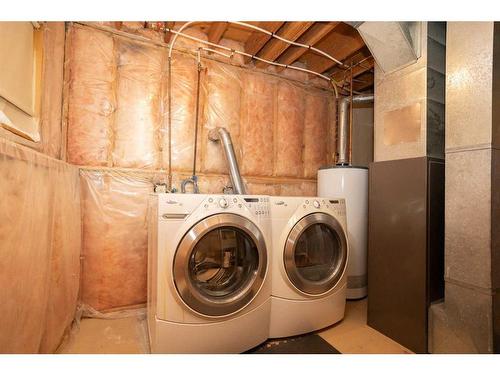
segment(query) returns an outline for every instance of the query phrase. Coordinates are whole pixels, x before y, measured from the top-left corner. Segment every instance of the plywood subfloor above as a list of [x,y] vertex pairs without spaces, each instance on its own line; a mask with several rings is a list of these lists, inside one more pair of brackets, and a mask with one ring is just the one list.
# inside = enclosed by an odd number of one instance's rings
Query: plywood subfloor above
[[[184,29],[185,33],[192,27],[197,29],[206,35],[206,39],[213,43],[220,43],[222,39],[234,41],[242,47],[245,52],[267,60],[289,65],[297,65],[328,76],[340,81],[343,93],[348,93],[352,82],[352,88],[359,92],[373,90],[373,60],[363,40],[355,28],[346,23],[337,21],[323,21],[319,22],[311,21],[248,21],[244,23],[259,27],[291,41],[315,47],[327,53],[344,64],[343,67],[315,51],[286,43],[271,36],[243,25],[235,24],[227,21],[205,22],[199,21]],[[178,29],[187,22],[162,21],[158,22],[106,22],[114,27],[124,30],[133,30],[138,33],[141,27],[157,30]],[[254,65],[261,69],[266,69],[270,66],[264,62],[245,57],[243,62]],[[164,41],[168,43],[172,38],[172,33],[165,31]],[[278,73],[285,68],[276,67]]]

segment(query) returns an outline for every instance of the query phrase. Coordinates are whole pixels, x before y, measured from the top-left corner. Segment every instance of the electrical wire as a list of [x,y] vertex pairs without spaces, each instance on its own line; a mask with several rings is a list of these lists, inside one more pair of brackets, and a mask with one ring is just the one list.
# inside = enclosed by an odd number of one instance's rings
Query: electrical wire
[[329,54],[321,50],[316,48],[311,45],[308,45],[294,41],[289,40],[278,35],[265,29],[243,22],[235,21],[228,21],[228,22],[253,29],[269,35],[286,43],[313,51],[320,54],[342,66],[348,66],[343,63]]
[[[168,61],[169,78],[168,91],[168,95],[169,99],[168,103],[169,111],[168,125],[169,141],[169,168],[168,170],[169,192],[172,188],[171,146],[172,120],[171,102],[172,90],[171,82],[172,54],[174,46],[179,36],[223,50],[229,51],[232,55],[228,55],[218,50],[207,48],[198,48],[198,54],[201,49],[221,55],[228,58],[232,58],[235,53],[272,65],[303,72],[315,75],[330,82],[333,88],[335,98],[339,97],[337,83],[333,78],[311,70],[299,67],[268,60],[251,54],[208,41],[183,33],[185,29],[200,21],[189,21],[182,25],[178,31],[165,27],[162,29],[166,32],[171,32],[174,36],[169,46]],[[330,59],[341,66],[346,66],[341,62],[325,52],[311,46],[288,40],[264,29],[243,22],[229,21],[229,22],[257,30],[289,44],[305,48],[317,52]]]
[[[305,72],[317,76],[333,83],[334,84],[338,84],[330,77],[322,74],[311,70],[291,65],[285,64],[280,63],[272,61],[241,51],[224,46],[215,43],[200,39],[182,32],[186,28],[199,21],[192,21],[185,23],[178,31],[171,29],[167,28],[163,29],[174,34],[174,38],[173,38],[169,48],[169,57],[171,57],[174,46],[178,36],[181,36],[194,41],[205,44],[231,52],[233,54],[239,54],[257,60],[264,62],[268,64],[294,70]],[[212,49],[211,48],[211,52],[217,53],[228,58],[227,54],[224,54]]]

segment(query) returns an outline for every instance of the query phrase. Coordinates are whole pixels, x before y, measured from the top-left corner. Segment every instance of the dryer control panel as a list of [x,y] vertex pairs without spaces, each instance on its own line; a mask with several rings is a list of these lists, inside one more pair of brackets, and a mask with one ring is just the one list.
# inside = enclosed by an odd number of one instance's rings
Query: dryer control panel
[[315,198],[306,198],[303,202],[303,208],[310,208],[326,210],[331,210],[340,215],[345,215],[345,199],[337,199]]

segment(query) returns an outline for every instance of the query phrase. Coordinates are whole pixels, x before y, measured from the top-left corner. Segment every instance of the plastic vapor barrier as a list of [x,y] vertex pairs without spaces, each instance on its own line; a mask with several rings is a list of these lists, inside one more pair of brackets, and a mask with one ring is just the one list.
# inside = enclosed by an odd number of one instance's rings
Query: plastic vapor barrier
[[143,168],[159,168],[159,140],[158,136],[162,118],[161,96],[162,84],[166,62],[164,51],[159,48],[137,42],[131,42],[120,38],[115,41],[115,46],[118,62],[115,87],[116,91],[117,105],[114,120],[111,141],[113,148],[113,165],[120,167]]
[[113,39],[108,33],[82,28],[69,33],[71,47],[69,52],[70,86],[69,96],[67,150],[69,162],[78,165],[107,166],[111,148],[110,139],[116,104],[116,99],[114,89],[114,82],[116,74],[113,51]]
[[[99,311],[140,304],[146,302],[146,211],[148,194],[153,191],[153,182],[166,181],[169,159],[169,98],[171,106],[171,155],[174,187],[179,188],[182,180],[192,175],[195,136],[198,64],[197,55],[174,50],[171,61],[171,75],[168,71],[168,48],[75,23],[68,30],[67,78],[68,94],[65,116],[68,128],[67,155],[69,161],[82,167],[81,175],[83,219],[83,274],[82,289],[83,303]],[[291,80],[305,78],[305,74],[281,77],[212,60],[222,58],[202,51],[199,93],[197,155],[198,186],[201,193],[221,193],[229,183],[228,170],[220,143],[208,140],[208,132],[215,127],[225,127],[230,132],[244,181],[250,194],[291,195],[316,195],[316,168],[330,162],[334,148],[335,102],[332,92]],[[123,22],[119,30],[155,39],[156,32],[145,30],[139,23]],[[204,45],[179,37],[175,46],[193,51]],[[190,27],[185,33],[206,38],[200,30]],[[242,48],[232,41],[222,41],[227,46]],[[243,63],[242,57],[234,57],[233,63]],[[171,99],[167,96],[171,84]]]
[[209,61],[204,63],[207,72],[205,84],[206,96],[206,103],[203,133],[202,133],[204,168],[204,172],[221,173],[227,173],[227,163],[220,149],[220,143],[213,142],[208,139],[208,134],[211,129],[223,126],[230,132],[238,162],[241,166],[240,112],[241,114],[241,69],[215,62]]
[[[197,67],[196,58],[192,56],[174,53],[172,59],[172,100],[171,104],[172,112],[172,165],[178,170],[188,171],[192,169],[193,161],[196,97]],[[166,111],[165,115],[165,124],[168,124],[168,97],[165,97],[165,104]],[[168,151],[168,132],[165,132],[164,143],[164,149]],[[167,153],[165,153],[164,165],[168,167],[168,160]]]
[[241,144],[242,152],[245,156],[241,164],[241,173],[244,175],[269,176],[273,175],[274,147],[274,128],[275,110],[274,99],[276,95],[275,89],[277,80],[264,75],[253,74],[248,72],[244,72],[242,86],[241,134]]
[[26,148],[0,139],[0,194],[2,198],[0,207],[0,300],[0,353],[21,353],[54,352],[75,315],[79,289],[81,233],[79,180],[77,168]]
[[146,218],[148,194],[152,191],[151,184],[146,177],[142,179],[138,176],[133,178],[129,176],[106,172],[81,171],[83,219],[83,242],[82,246],[83,266],[82,300],[97,310],[102,310],[142,303],[146,301],[147,267],[147,227]]
[[278,86],[278,92],[276,138],[276,146],[275,172],[277,176],[303,177],[303,157],[302,153],[303,143],[304,119],[304,102],[305,94],[303,90],[293,85],[286,82],[280,82]]
[[[68,161],[83,166],[100,166],[155,170],[168,168],[168,126],[169,114],[167,49],[76,24],[70,30],[70,84],[68,114]],[[314,168],[328,162],[328,155],[333,148],[327,135],[332,124],[328,108],[334,100],[331,92],[298,84],[290,80],[202,58],[200,78],[197,164],[199,173],[227,174],[227,166],[219,144],[208,140],[208,133],[213,127],[224,126],[230,131],[243,176],[315,179]],[[174,51],[172,58],[171,86],[172,170],[179,172],[191,172],[193,164],[198,69],[196,56]],[[198,45],[179,36],[176,46],[194,48]],[[190,33],[198,36],[199,31],[189,29]]]

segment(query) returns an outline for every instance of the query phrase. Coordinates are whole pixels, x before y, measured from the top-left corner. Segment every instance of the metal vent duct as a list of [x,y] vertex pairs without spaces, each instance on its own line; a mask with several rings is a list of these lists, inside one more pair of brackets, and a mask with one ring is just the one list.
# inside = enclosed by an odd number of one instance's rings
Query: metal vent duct
[[347,22],[357,29],[373,56],[375,60],[382,70],[386,73],[402,68],[417,61],[420,56],[421,22]]

